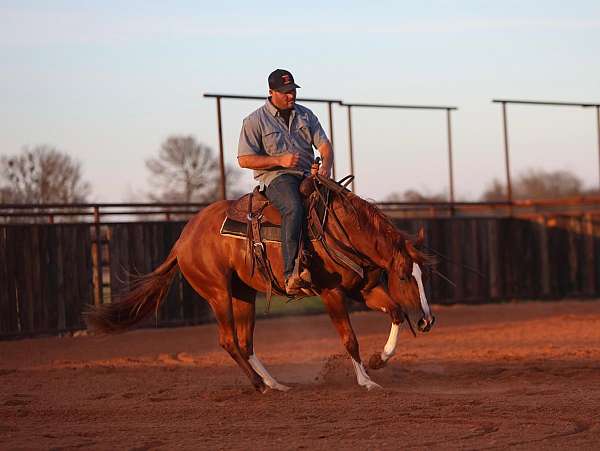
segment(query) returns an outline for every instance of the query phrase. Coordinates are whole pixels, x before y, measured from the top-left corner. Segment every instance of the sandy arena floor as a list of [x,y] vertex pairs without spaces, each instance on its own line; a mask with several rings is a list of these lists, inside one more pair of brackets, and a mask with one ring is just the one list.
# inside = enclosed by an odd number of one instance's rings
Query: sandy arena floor
[[[218,346],[215,326],[136,331],[108,337],[43,338],[0,342],[0,449],[230,449],[503,449],[600,449],[600,302],[581,302],[504,304],[500,305],[437,307],[438,326],[429,334],[414,339],[404,327],[398,353],[387,367],[370,375],[385,388],[368,392],[356,385],[351,365],[327,315],[263,320],[257,324],[256,350],[259,357],[275,377],[294,388],[288,392],[255,393],[233,361]],[[376,313],[358,313],[352,316],[365,361],[372,353],[381,351],[389,329],[387,317]]]

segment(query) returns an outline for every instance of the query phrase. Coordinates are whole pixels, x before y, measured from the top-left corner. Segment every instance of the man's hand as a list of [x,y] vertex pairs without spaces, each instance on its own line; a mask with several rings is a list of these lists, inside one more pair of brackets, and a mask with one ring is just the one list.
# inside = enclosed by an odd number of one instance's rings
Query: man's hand
[[298,164],[300,160],[300,156],[298,154],[294,153],[284,153],[279,156],[280,166],[284,167],[285,168],[293,168]]
[[331,177],[331,171],[333,164],[333,149],[328,141],[319,146],[317,150],[320,154],[322,159],[322,163],[319,170],[319,175],[326,177]]
[[324,177],[330,178],[331,174],[331,165],[324,163],[320,166],[318,173],[320,173],[318,174]]
[[299,153],[288,153],[290,152],[279,155],[280,162],[280,166],[287,168],[292,168],[305,167],[310,160],[309,156]]

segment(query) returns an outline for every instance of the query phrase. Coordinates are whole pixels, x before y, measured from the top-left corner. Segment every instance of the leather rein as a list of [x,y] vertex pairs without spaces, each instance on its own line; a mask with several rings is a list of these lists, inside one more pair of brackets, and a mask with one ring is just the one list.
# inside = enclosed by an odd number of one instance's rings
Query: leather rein
[[[329,201],[329,192],[326,198],[319,189],[319,184],[325,186],[329,191],[334,193],[339,196],[340,200],[352,209],[356,214],[356,209],[349,200],[347,196],[348,193],[345,186],[353,180],[354,176],[347,176],[339,182],[333,180],[317,174],[312,177],[312,181],[314,190],[312,196],[319,199],[325,208],[325,212],[322,223],[319,221],[316,209],[317,207],[317,201],[311,199],[308,212],[309,224],[316,238],[322,245],[326,252],[336,263],[349,269],[357,274],[361,279],[364,278],[365,268],[370,268],[372,265],[370,261],[355,250],[349,235]],[[331,216],[341,231],[347,243],[338,239],[325,229],[325,225],[328,216]],[[333,246],[328,243],[328,237],[333,242]],[[346,184],[342,184],[345,180]]]

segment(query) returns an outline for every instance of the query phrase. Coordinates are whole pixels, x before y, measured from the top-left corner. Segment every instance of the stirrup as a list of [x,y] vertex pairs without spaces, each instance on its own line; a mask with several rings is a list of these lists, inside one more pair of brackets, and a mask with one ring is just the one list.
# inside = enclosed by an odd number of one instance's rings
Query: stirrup
[[304,267],[300,273],[299,276],[300,279],[304,282],[310,286],[312,286],[312,276],[308,268]]

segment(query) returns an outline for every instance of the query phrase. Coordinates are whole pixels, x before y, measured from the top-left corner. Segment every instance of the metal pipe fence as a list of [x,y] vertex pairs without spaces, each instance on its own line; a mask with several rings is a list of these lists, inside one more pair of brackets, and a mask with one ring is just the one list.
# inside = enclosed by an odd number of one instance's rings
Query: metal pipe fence
[[[0,204],[0,224],[23,223],[88,223],[101,225],[120,222],[178,221],[187,219],[209,205],[209,203],[102,203],[58,204]],[[392,217],[419,217],[424,215],[428,217],[465,216],[483,216],[490,217],[521,216],[533,214],[563,214],[567,215],[594,214],[600,210],[600,196],[578,196],[569,198],[555,199],[521,200],[490,202],[453,202],[435,201],[413,202],[375,202],[376,206]]]
[[524,100],[502,99],[493,99],[492,103],[501,103],[502,109],[503,137],[505,160],[505,165],[507,188],[507,199],[509,202],[513,200],[509,153],[509,138],[508,129],[507,104],[526,105],[570,107],[595,108],[596,112],[596,121],[598,144],[598,154],[599,176],[600,178],[600,104],[594,103],[583,103],[555,101],[538,101]]

